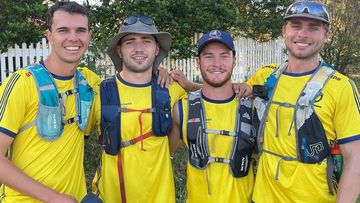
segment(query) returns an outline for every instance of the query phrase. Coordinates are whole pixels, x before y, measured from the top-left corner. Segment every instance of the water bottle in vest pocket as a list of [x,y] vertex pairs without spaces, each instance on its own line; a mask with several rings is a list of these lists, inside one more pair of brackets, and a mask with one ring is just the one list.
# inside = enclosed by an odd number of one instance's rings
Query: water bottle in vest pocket
[[53,107],[44,105],[40,103],[38,107],[37,117],[36,122],[37,129],[39,136],[48,141],[52,141],[57,139],[62,134],[64,126],[63,127],[61,111],[61,106],[57,106]]

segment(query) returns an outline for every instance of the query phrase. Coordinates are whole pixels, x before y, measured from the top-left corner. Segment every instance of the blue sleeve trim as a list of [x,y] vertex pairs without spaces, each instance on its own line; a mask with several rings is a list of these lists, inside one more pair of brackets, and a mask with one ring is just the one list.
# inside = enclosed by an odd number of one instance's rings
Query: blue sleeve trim
[[16,136],[16,133],[13,132],[7,129],[0,127],[0,132],[1,132],[13,138],[17,137]]
[[182,131],[183,123],[183,109],[182,100],[179,100],[178,102],[179,118],[179,125],[180,123],[179,127],[179,131],[180,139],[183,140],[183,135]]
[[338,140],[339,145],[340,144],[345,144],[353,141],[360,140],[360,135],[355,135],[347,138],[341,139]]

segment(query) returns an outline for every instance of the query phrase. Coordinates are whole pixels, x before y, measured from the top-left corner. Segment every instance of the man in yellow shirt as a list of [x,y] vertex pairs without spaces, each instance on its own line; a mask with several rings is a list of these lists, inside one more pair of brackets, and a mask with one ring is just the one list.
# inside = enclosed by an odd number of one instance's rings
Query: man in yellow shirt
[[152,18],[147,16],[130,16],[125,18],[118,34],[114,36],[107,51],[118,71],[116,75],[102,82],[100,86],[101,106],[101,128],[101,133],[104,149],[101,160],[101,167],[93,181],[93,192],[98,194],[105,203],[118,202],[133,202],[154,203],[163,202],[170,203],[175,201],[174,181],[171,164],[168,139],[167,135],[171,126],[171,108],[175,102],[185,95],[185,91],[178,83],[173,83],[167,88],[163,88],[156,84],[156,77],[154,73],[162,60],[168,55],[172,36],[166,32],[158,32]]
[[251,202],[254,180],[254,176],[252,168],[252,154],[255,144],[255,132],[252,125],[252,111],[250,99],[237,100],[231,84],[231,75],[236,62],[233,40],[229,33],[218,30],[212,30],[201,37],[198,42],[198,64],[204,81],[201,90],[191,93],[185,98],[176,103],[174,107],[174,119],[170,137],[170,150],[175,151],[184,142],[188,148],[189,158],[187,168],[187,202],[202,202],[206,203],[229,202]]
[[[353,82],[345,76],[335,71],[335,69],[321,60],[319,53],[325,42],[330,36],[329,28],[330,18],[325,5],[316,2],[306,1],[298,1],[289,6],[286,12],[282,33],[288,52],[288,61],[280,66],[267,66],[260,68],[247,83],[251,85],[258,85],[253,87],[254,95],[258,96],[255,101],[261,122],[258,136],[262,153],[259,160],[254,189],[253,201],[257,203],[266,202],[355,202],[360,192],[360,119],[359,92]],[[330,145],[334,142],[339,143],[344,160],[343,171],[336,194],[337,183],[332,180],[333,168],[333,160],[330,154]]]
[[48,10],[46,37],[52,47],[49,57],[45,60],[18,71],[9,76],[0,89],[1,100],[0,125],[0,181],[4,184],[0,189],[2,202],[46,202],[59,203],[80,201],[86,193],[86,187],[83,163],[84,153],[84,135],[88,134],[95,125],[95,120],[93,104],[95,96],[92,89],[96,91],[101,79],[89,69],[77,67],[89,44],[90,39],[89,20],[86,9],[75,2],[58,2]]

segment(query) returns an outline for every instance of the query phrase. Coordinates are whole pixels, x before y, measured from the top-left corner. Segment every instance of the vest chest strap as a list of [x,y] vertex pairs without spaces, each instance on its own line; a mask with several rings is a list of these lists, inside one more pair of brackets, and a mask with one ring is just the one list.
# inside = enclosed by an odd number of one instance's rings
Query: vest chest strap
[[147,113],[151,113],[155,112],[155,108],[139,109],[134,109],[123,107],[121,109],[120,107],[120,112],[125,112],[123,113],[130,112],[134,112]]
[[217,162],[218,163],[224,163],[229,164],[231,161],[231,159],[229,159],[218,157],[209,157],[208,162],[209,163]]
[[127,147],[131,145],[136,144],[136,143],[152,136],[152,132],[151,131],[149,132],[144,134],[133,139],[129,140],[126,141],[121,143],[121,148]]
[[76,122],[80,120],[80,117],[78,116],[76,116],[71,118],[70,119],[64,120],[63,119],[63,123],[64,125],[69,124]]
[[231,131],[223,130],[217,130],[209,129],[205,129],[205,133],[210,134],[216,134],[228,136],[236,136],[236,133]]

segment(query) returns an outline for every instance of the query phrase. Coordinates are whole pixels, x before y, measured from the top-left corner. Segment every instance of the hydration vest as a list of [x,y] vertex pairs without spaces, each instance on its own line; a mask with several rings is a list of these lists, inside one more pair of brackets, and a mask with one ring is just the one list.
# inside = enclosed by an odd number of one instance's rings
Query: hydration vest
[[[34,66],[29,66],[28,69],[34,77],[39,95],[39,101],[36,120],[31,122],[20,129],[19,134],[32,126],[36,125],[39,136],[45,140],[50,141],[54,141],[60,137],[66,124],[70,124],[76,122],[81,131],[85,131],[87,126],[88,118],[94,98],[93,90],[79,70],[76,70],[74,74],[74,90],[69,90],[63,93],[59,93],[55,82],[50,72],[49,73],[41,63]],[[74,94],[76,99],[76,116],[67,120],[64,119],[66,115],[65,103],[66,97],[73,94]]]
[[[252,154],[255,146],[256,138],[256,133],[253,125],[253,117],[258,117],[253,115],[252,108],[252,101],[249,99],[241,99],[236,111],[236,120],[233,132],[222,130],[208,129],[206,122],[206,114],[202,99],[200,90],[197,91],[190,93],[188,97],[188,110],[187,133],[187,137],[189,152],[189,161],[192,166],[199,169],[204,169],[211,163],[216,162],[229,164],[230,171],[233,176],[239,178],[247,175],[250,167]],[[233,138],[231,153],[229,158],[217,157],[211,157],[209,152],[208,141],[208,133],[223,135],[224,136],[232,136]]]
[[[169,93],[167,88],[164,88],[157,84],[157,79],[155,75],[153,75],[151,81],[151,89],[152,107],[148,109],[143,109],[139,110],[126,108],[122,108],[121,106],[118,88],[116,82],[115,76],[109,78],[103,81],[100,85],[101,107],[101,121],[100,125],[104,150],[107,154],[114,155],[118,154],[121,147],[125,147],[147,138],[152,135],[157,136],[165,136],[169,133],[172,124],[171,111],[171,105]],[[137,111],[143,113],[152,113],[152,131],[128,141],[122,142],[120,125],[121,119],[121,112],[132,112]]]
[[[294,113],[292,123],[291,123],[288,135],[290,135],[293,123],[295,128],[296,144],[296,157],[282,155],[262,148],[259,142],[258,147],[261,153],[262,152],[268,153],[277,156],[286,161],[297,161],[308,164],[312,164],[319,163],[327,157],[327,178],[330,192],[332,193],[332,187],[331,178],[333,167],[332,158],[330,155],[330,149],[324,128],[314,109],[314,104],[319,96],[322,96],[322,89],[331,77],[336,71],[331,65],[322,62],[305,85],[298,98],[296,104],[292,104],[285,102],[273,101],[274,93],[281,75],[287,67],[287,62],[282,64],[268,77],[264,85],[268,91],[266,99],[258,97],[255,98],[254,103],[260,119],[258,138],[264,137],[265,126],[271,104],[276,104],[279,106],[277,110],[278,111],[279,107],[294,108]],[[280,162],[279,161],[275,177],[275,179],[278,179],[279,166]],[[276,122],[279,122],[278,113],[276,113]],[[278,137],[278,130],[276,126],[275,136]]]

